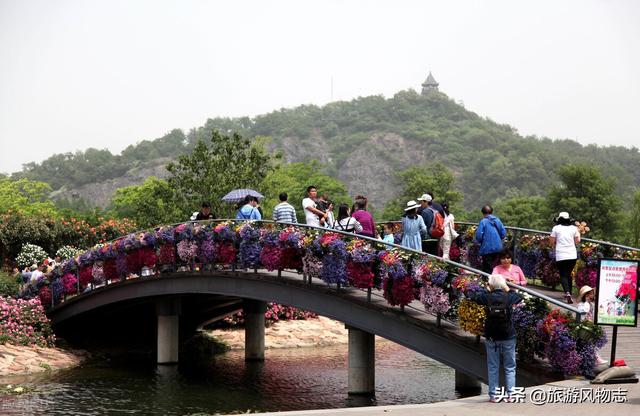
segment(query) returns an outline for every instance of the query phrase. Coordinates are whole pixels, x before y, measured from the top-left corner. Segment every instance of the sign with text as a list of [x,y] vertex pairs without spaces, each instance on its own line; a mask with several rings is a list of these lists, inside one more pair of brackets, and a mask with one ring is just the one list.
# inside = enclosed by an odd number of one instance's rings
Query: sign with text
[[599,259],[598,264],[598,271],[596,293],[596,306],[594,316],[594,323],[602,325],[637,326],[638,302],[637,298],[638,284],[638,267],[639,261],[635,260],[607,259]]

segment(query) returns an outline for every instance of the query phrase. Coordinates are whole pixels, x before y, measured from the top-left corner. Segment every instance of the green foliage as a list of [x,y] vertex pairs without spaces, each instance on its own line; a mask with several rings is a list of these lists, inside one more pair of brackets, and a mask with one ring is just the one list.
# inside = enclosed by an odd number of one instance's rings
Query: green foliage
[[54,203],[47,199],[51,188],[47,183],[25,179],[13,180],[5,178],[0,178],[0,213],[20,211],[28,215],[52,215],[56,212]]
[[19,213],[13,213],[0,216],[0,263],[6,258],[13,260],[17,255],[21,249],[24,243],[29,242],[46,248],[50,248],[53,235],[50,226],[51,223],[40,217],[29,217]]
[[511,226],[541,230],[548,230],[551,226],[553,216],[549,214],[546,199],[539,196],[516,196],[518,195],[502,199],[498,199],[493,206],[495,214],[500,218],[503,223]]
[[309,162],[294,163],[281,166],[266,176],[262,188],[266,197],[262,204],[266,219],[271,219],[273,209],[279,202],[279,194],[285,191],[288,195],[288,201],[296,210],[298,221],[304,223],[305,216],[301,206],[302,199],[306,197],[306,188],[310,185],[316,185],[319,195],[326,194],[336,207],[341,203],[350,203],[351,201],[345,185],[338,180],[323,173],[319,162],[314,160]]
[[249,188],[260,190],[264,177],[274,169],[279,156],[268,155],[264,146],[264,140],[258,140],[253,144],[236,133],[230,136],[214,131],[211,138],[208,142],[199,139],[191,155],[183,155],[178,158],[178,162],[168,164],[167,169],[171,175],[168,180],[169,185],[175,190],[179,198],[176,202],[185,212],[200,207],[201,202],[206,200],[211,202],[213,212],[219,216],[228,216],[232,214],[232,209],[229,204],[224,203],[220,200],[225,194],[234,189],[241,188]]
[[20,284],[20,275],[16,276],[4,271],[5,270],[0,270],[0,296],[8,296],[13,297],[17,295],[19,290]]
[[156,225],[176,222],[184,220],[189,216],[177,205],[173,189],[168,182],[154,177],[148,177],[142,185],[125,187],[117,190],[112,200],[113,210],[118,216],[132,218],[141,228],[149,228]]
[[431,194],[437,202],[448,202],[450,207],[451,212],[455,212],[455,205],[462,200],[462,194],[454,188],[454,184],[455,180],[452,172],[445,166],[441,163],[436,163],[431,165],[411,167],[396,174],[396,181],[398,185],[398,189],[401,189],[400,195],[388,202],[384,209],[382,220],[398,220],[402,214],[407,202],[411,200],[417,200],[422,194],[427,193]]
[[620,227],[621,210],[622,206],[620,198],[614,194],[615,182],[614,178],[604,178],[598,168],[589,165],[573,164],[561,167],[557,173],[561,181],[560,185],[553,186],[549,191],[548,204],[551,211],[556,214],[561,211],[567,211],[574,218],[581,221],[586,221],[591,229],[590,238],[614,239]]
[[640,247],[640,189],[636,189],[633,198],[631,206],[627,219],[626,229],[628,234],[627,239],[627,243],[635,247]]

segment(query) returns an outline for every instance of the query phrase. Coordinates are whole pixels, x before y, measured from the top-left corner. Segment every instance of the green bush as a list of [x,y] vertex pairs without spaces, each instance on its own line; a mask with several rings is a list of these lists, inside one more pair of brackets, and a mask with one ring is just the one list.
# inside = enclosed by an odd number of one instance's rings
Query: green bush
[[2,270],[0,273],[0,296],[8,296],[12,297],[18,294],[19,287],[19,283],[20,275],[17,277],[12,276],[11,274],[7,272]]

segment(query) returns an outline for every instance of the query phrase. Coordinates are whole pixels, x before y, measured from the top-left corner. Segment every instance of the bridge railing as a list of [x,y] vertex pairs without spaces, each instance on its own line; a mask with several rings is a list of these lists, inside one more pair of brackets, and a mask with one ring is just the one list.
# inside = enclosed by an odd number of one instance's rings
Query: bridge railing
[[[534,283],[539,283],[550,288],[555,289],[560,283],[560,277],[555,266],[555,253],[549,239],[550,232],[525,228],[505,226],[507,231],[506,246],[512,250],[514,263],[521,267],[526,277],[532,279]],[[578,260],[573,273],[576,289],[586,284],[595,288],[597,276],[597,261],[601,258],[640,259],[640,249],[633,247],[583,237],[578,247]],[[476,269],[481,267],[482,261],[479,255],[479,245],[474,240],[475,230],[478,223],[455,221],[456,229],[460,235],[452,246],[451,257]],[[401,234],[401,222],[392,222],[397,233]]]
[[[134,233],[95,247],[75,258],[64,261],[42,285],[32,288],[31,295],[37,295],[45,305],[56,306],[70,296],[82,295],[94,289],[132,279],[154,278],[168,272],[172,273],[214,270],[265,269],[270,271],[297,270],[309,285],[320,280],[342,292],[348,287],[367,291],[369,301],[372,294],[384,297],[390,306],[404,308],[419,298],[425,312],[436,316],[437,325],[446,320],[479,337],[483,331],[485,309],[472,300],[485,290],[487,274],[469,265],[454,261],[446,261],[438,257],[372,238],[336,230],[299,224],[277,223],[266,221],[214,220],[167,225]],[[581,314],[576,308],[528,288],[509,284],[514,289],[527,294],[524,305],[514,311],[514,321],[518,334],[521,359],[532,360],[535,355],[547,358],[547,346],[562,342],[553,338],[554,331],[582,326],[595,333],[590,342],[596,342],[601,335],[595,327],[580,322]],[[560,372],[577,373],[577,369],[560,367]],[[556,312],[549,312],[548,302],[556,307]],[[577,340],[585,340],[576,333],[572,336]]]

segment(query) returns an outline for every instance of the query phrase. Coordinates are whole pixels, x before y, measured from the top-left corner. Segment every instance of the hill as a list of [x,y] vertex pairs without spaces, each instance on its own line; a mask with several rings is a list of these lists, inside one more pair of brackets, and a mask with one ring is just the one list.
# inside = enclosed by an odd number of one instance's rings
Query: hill
[[[549,187],[557,181],[555,170],[566,163],[587,163],[601,168],[605,176],[617,178],[617,193],[626,198],[640,183],[640,156],[637,148],[584,146],[574,141],[522,136],[511,126],[496,123],[467,110],[441,92],[432,91],[424,95],[408,89],[388,98],[377,96],[361,97],[348,102],[334,102],[323,106],[305,105],[290,109],[282,109],[252,118],[214,118],[185,134],[175,129],[163,137],[129,146],[118,156],[106,150],[89,149],[83,152],[55,155],[40,164],[31,163],[15,176],[35,179],[50,183],[61,199],[76,196],[103,204],[116,189],[124,184],[141,183],[147,171],[163,177],[165,162],[191,150],[198,140],[209,138],[213,130],[235,131],[246,137],[271,136],[270,149],[281,149],[287,162],[293,162],[317,159],[324,164],[326,172],[346,183],[351,194],[367,194],[375,208],[380,208],[395,195],[399,185],[394,174],[411,166],[442,162],[454,172],[458,186],[464,195],[464,206],[469,209],[505,196],[526,195],[544,195]],[[102,184],[102,196],[95,195],[97,184]]]

